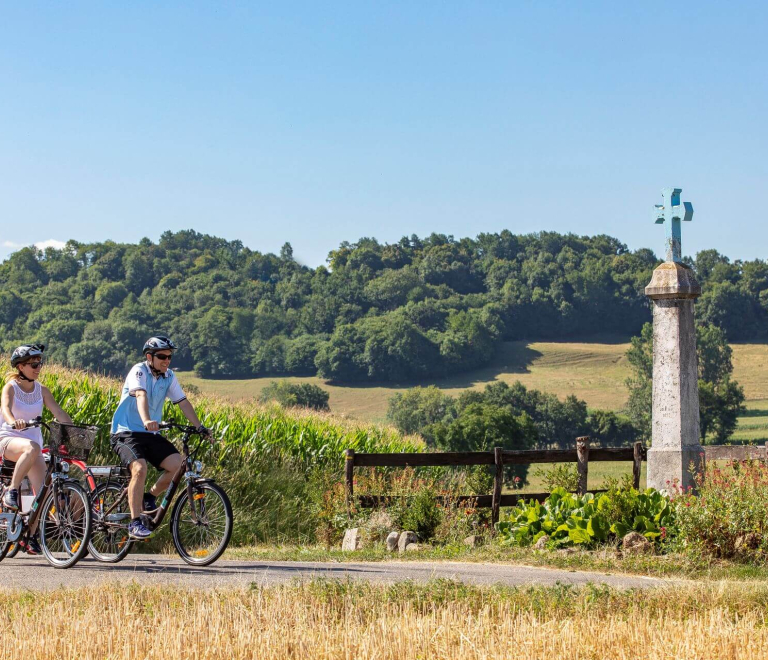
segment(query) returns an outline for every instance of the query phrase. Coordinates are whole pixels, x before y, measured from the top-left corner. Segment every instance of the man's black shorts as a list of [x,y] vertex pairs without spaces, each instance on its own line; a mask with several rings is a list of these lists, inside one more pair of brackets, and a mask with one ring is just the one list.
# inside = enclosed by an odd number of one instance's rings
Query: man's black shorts
[[135,432],[125,431],[111,435],[111,446],[126,467],[136,460],[143,459],[159,470],[162,462],[169,456],[179,453],[173,444],[160,435],[148,432]]

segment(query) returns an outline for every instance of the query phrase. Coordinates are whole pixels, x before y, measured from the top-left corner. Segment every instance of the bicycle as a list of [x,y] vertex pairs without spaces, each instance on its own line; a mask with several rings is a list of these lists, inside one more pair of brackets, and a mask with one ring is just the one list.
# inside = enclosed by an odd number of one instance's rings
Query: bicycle
[[[75,480],[86,485],[89,492],[96,488],[96,481],[95,476],[89,469],[85,461],[81,458],[71,457],[64,452],[60,452],[59,457],[61,461],[68,464],[70,472],[70,478],[72,478],[71,469],[73,466],[78,469],[82,476],[81,478],[75,478]],[[9,461],[0,461],[0,477],[7,477],[7,483],[12,477],[15,466],[15,462]],[[12,559],[18,554],[21,548],[18,542],[12,542],[9,547],[5,559]],[[42,453],[46,463],[50,463],[50,455],[48,447],[44,447]],[[22,489],[26,483],[28,487],[28,481],[26,478],[22,483]],[[22,493],[22,500],[26,497]]]
[[[98,427],[61,424],[55,421],[47,424],[40,417],[26,422],[27,427],[43,427],[48,431],[49,437],[48,447],[50,458],[42,486],[34,498],[28,511],[0,511],[0,561],[12,550],[18,553],[19,541],[30,536],[29,528],[39,521],[40,541],[45,559],[56,568],[71,568],[87,553],[92,523],[92,514],[89,494],[79,483],[68,476],[69,466],[63,457],[85,461],[94,443],[98,431]],[[13,470],[7,461],[0,476],[3,489],[9,487]]]
[[[168,422],[161,422],[159,429],[175,429],[182,432],[183,456],[184,460],[172,480],[157,508],[142,514],[143,523],[153,531],[162,523],[182,480],[186,480],[185,488],[175,501],[171,514],[170,528],[174,545],[180,557],[189,565],[206,566],[216,561],[226,549],[232,533],[233,519],[231,504],[224,490],[211,479],[200,477],[204,466],[195,458],[200,446],[190,454],[189,442],[190,436],[203,434],[194,427]],[[135,541],[129,537],[128,526],[131,520],[127,492],[130,475],[127,469],[121,466],[87,466],[86,473],[93,479],[107,479],[97,485],[91,494],[94,522],[88,549],[95,560],[115,564],[126,557]]]

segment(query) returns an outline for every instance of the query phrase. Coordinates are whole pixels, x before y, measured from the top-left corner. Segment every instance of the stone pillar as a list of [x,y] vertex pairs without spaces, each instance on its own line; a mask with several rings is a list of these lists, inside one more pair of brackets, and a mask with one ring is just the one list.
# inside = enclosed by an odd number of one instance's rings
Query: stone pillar
[[653,374],[652,445],[647,454],[647,486],[665,490],[676,480],[681,487],[695,486],[691,466],[697,471],[703,466],[703,460],[699,432],[698,370],[694,317],[694,302],[701,292],[692,270],[681,262],[667,261],[656,268],[651,281],[644,291],[653,304]]

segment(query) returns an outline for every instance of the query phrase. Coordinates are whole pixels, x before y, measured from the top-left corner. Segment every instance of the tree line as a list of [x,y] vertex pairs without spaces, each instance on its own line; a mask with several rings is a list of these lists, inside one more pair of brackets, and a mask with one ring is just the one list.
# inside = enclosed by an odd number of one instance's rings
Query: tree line
[[[22,248],[0,264],[0,344],[5,351],[17,343],[35,341],[46,343],[55,362],[120,375],[136,361],[144,338],[159,331],[171,335],[181,347],[174,364],[209,378],[275,375],[318,375],[330,381],[404,381],[463,372],[489,363],[500,341],[516,339],[570,339],[602,333],[638,334],[651,315],[643,290],[659,260],[650,249],[630,250],[618,240],[604,235],[591,237],[545,232],[517,236],[507,231],[458,239],[440,234],[405,237],[392,245],[370,238],[342,244],[328,255],[327,265],[311,268],[297,262],[287,242],[277,256],[248,249],[241,243],[189,231],[165,232],[157,243],[145,238],[136,244],[68,242],[62,250]],[[726,331],[729,340],[762,340],[768,332],[768,264],[763,261],[732,262],[714,250],[706,250],[690,262],[705,289],[697,304],[697,319]]]

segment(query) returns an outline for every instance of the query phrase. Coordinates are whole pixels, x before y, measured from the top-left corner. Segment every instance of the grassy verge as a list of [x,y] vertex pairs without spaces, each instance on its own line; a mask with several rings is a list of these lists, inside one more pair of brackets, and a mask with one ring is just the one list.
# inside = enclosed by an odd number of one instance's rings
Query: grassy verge
[[625,573],[659,577],[712,580],[749,580],[768,581],[768,566],[685,554],[625,556],[617,552],[613,546],[592,551],[574,550],[569,552],[547,551],[534,551],[530,548],[504,547],[491,544],[473,549],[462,545],[451,545],[434,547],[424,546],[420,550],[402,555],[388,552],[381,545],[354,552],[344,552],[336,548],[328,549],[318,546],[269,545],[232,548],[227,551],[225,558],[236,559],[283,561],[354,562],[406,561],[450,561],[502,563],[610,573]]
[[14,591],[0,592],[0,632],[7,641],[4,656],[9,660],[61,659],[74,657],[127,658],[294,658],[421,659],[512,658],[692,658],[707,659],[763,657],[768,650],[765,603],[768,599],[767,585],[712,584],[636,591],[619,591],[603,587],[478,587],[442,580],[422,585],[406,582],[386,586],[349,582],[318,581],[297,585],[203,592],[178,588],[113,585],[100,589],[60,590],[42,594]]

